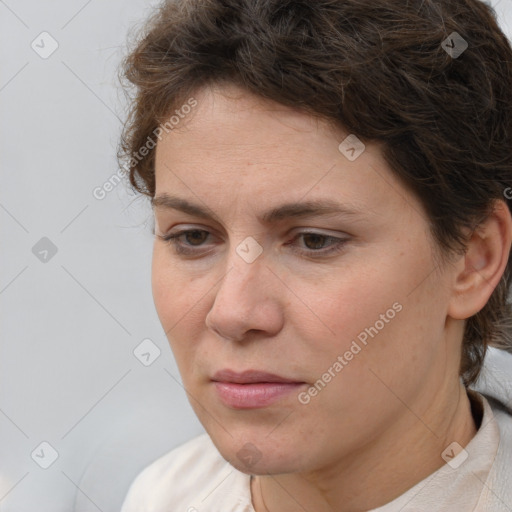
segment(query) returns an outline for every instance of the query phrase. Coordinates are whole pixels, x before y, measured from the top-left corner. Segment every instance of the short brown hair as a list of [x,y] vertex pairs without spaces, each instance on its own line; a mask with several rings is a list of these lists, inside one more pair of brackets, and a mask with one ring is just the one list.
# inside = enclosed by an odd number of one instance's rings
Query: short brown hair
[[[397,177],[419,198],[428,213],[433,237],[444,254],[465,249],[466,234],[487,216],[498,198],[511,202],[504,192],[512,183],[512,48],[498,25],[494,9],[479,0],[177,0],[163,2],[144,26],[142,33],[123,63],[122,76],[135,90],[118,153],[120,160],[130,160],[129,179],[134,190],[154,198],[155,188],[154,148],[142,160],[132,158],[166,118],[199,88],[216,83],[233,83],[256,95],[336,123],[365,141],[382,141],[384,157]],[[511,256],[503,276],[485,307],[466,321],[460,372],[466,385],[474,383],[480,372],[488,344],[512,351],[510,307],[507,301],[511,280]],[[462,50],[467,47],[460,56],[449,49]]]

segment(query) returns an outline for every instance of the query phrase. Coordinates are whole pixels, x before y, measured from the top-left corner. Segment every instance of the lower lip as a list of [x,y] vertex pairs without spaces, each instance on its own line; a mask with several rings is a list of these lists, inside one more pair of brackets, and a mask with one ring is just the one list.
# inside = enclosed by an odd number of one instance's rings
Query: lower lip
[[297,392],[305,383],[264,383],[242,384],[215,381],[214,383],[217,391],[221,399],[227,406],[238,409],[242,409],[259,408],[268,406],[293,392]]

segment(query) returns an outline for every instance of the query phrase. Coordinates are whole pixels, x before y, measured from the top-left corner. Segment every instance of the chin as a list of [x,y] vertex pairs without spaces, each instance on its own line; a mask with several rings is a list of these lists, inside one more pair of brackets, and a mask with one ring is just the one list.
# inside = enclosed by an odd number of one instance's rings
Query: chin
[[217,449],[224,459],[241,472],[248,474],[259,475],[293,473],[304,469],[304,460],[309,458],[304,452],[304,445],[298,441],[294,442],[293,435],[269,436],[269,429],[263,429],[259,433],[253,430],[236,433],[228,429],[232,436],[223,431],[208,432]]

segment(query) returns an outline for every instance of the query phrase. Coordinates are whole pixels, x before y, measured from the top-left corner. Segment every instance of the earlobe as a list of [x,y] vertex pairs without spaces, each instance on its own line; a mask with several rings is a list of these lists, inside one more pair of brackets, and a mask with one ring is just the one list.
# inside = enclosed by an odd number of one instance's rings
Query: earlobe
[[512,218],[508,207],[504,201],[500,200],[495,202],[494,208],[487,218],[480,224],[476,228],[471,235],[465,254],[460,261],[453,285],[453,292],[448,311],[448,315],[456,319],[466,319],[477,313],[484,307],[500,280],[504,272],[508,261],[512,240]]

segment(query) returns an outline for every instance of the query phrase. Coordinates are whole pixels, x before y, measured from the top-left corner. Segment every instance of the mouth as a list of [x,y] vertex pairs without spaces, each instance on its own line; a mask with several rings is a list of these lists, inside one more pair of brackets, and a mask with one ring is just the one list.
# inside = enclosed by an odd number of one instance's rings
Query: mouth
[[221,370],[213,376],[212,381],[219,397],[226,406],[236,409],[250,409],[266,407],[286,397],[306,384],[304,381],[299,381],[263,371],[253,370],[248,370],[240,373],[229,370]]

